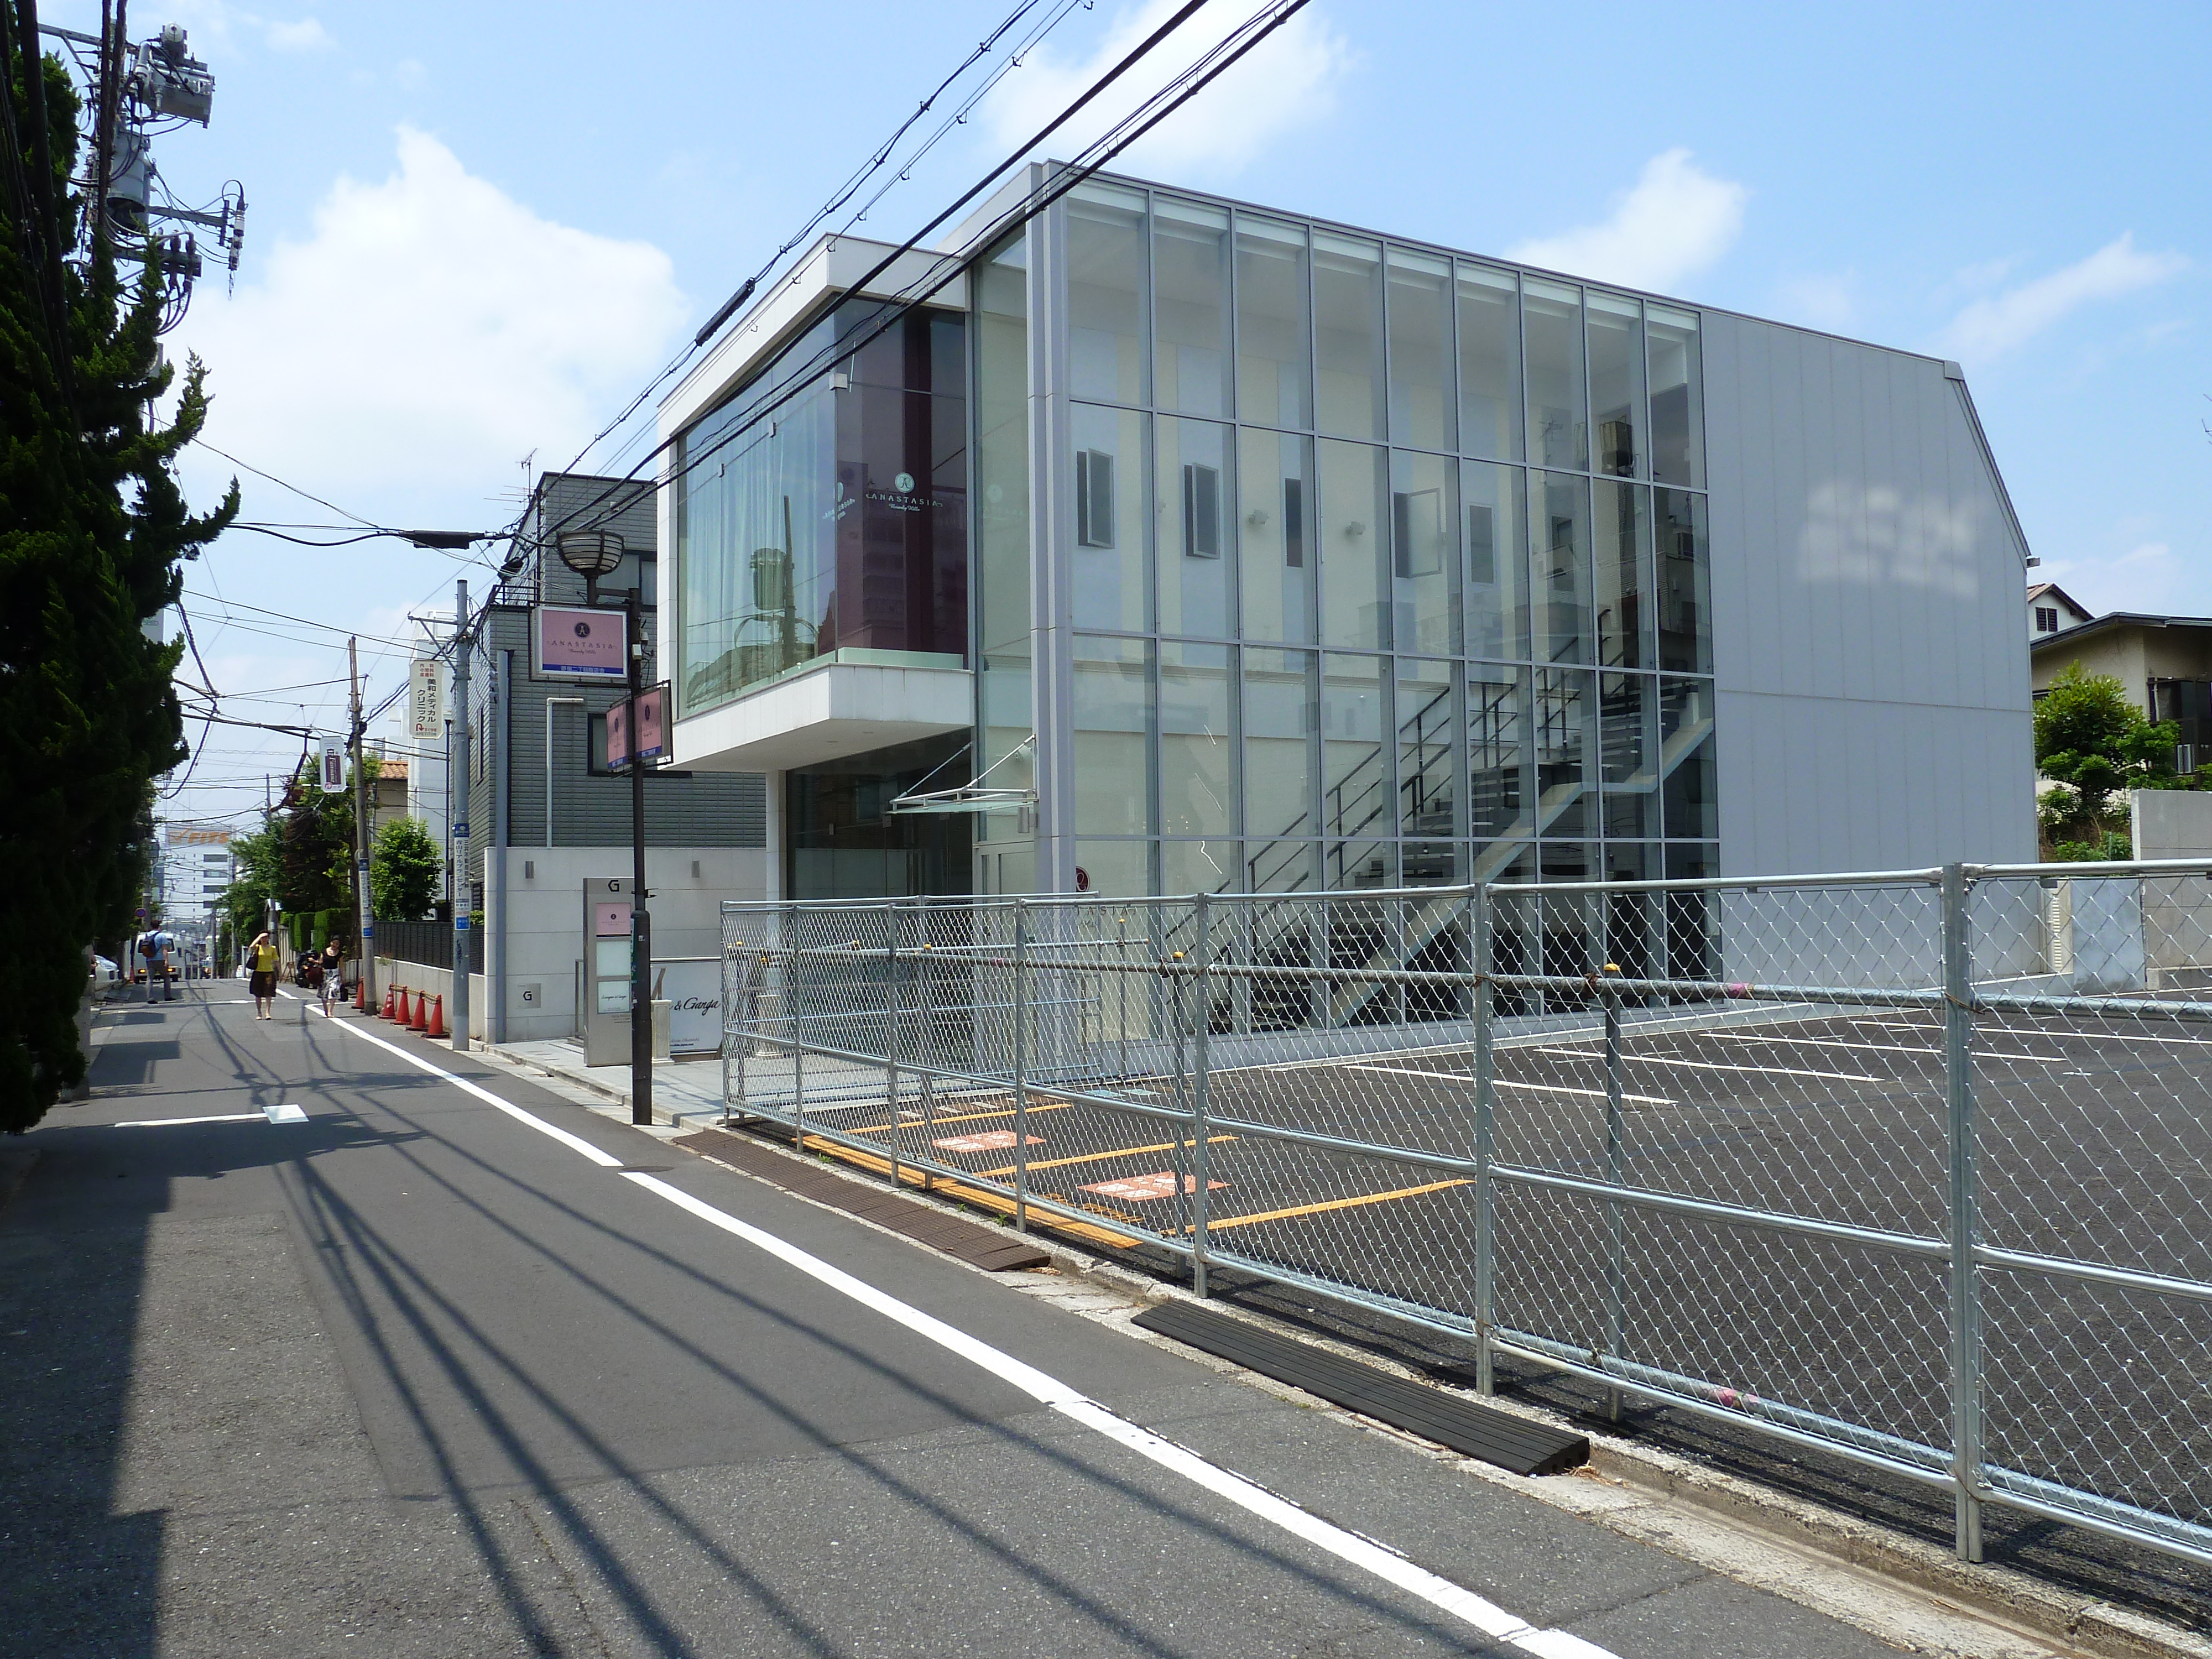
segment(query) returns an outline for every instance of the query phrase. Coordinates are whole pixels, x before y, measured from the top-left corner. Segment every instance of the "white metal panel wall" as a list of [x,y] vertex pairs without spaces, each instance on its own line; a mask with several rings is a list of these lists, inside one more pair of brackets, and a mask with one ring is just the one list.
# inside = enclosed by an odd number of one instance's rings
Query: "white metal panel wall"
[[1703,314],[1723,871],[1741,875],[1923,866],[1952,860],[2023,860],[2034,855],[2027,647],[2019,623],[2026,554],[1962,394],[1942,362],[1711,311]]

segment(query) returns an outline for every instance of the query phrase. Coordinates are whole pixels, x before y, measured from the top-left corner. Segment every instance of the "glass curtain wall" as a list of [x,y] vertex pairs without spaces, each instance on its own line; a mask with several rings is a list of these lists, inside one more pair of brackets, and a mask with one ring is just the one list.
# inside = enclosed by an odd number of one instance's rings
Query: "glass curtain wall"
[[1698,874],[1717,868],[1709,576],[1697,315],[1628,295],[1288,218],[1094,179],[1067,198],[1072,529],[1078,860],[1093,892],[1287,891],[1492,879]]

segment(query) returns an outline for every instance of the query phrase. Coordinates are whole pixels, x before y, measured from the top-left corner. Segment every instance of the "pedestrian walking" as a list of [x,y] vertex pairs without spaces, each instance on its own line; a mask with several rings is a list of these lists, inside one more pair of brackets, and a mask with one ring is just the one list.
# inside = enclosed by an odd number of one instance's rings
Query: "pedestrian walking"
[[148,975],[146,1000],[154,1000],[154,988],[158,981],[164,1001],[174,1000],[174,994],[169,975],[170,957],[175,949],[173,937],[158,928],[143,934],[141,942],[141,952]]
[[324,1012],[329,1016],[333,1004],[341,1000],[343,990],[343,941],[339,935],[332,934],[323,954],[320,988]]
[[247,957],[250,971],[249,990],[255,1002],[257,1019],[273,1018],[279,955],[267,932],[258,934],[248,949]]

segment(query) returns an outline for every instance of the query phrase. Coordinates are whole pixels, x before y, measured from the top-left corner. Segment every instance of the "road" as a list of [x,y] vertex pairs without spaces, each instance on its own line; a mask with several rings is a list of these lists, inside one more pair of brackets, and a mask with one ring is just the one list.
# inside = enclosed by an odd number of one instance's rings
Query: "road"
[[0,1221],[0,1380],[11,1419],[0,1455],[0,1652],[43,1655],[1531,1655],[1852,1659],[1893,1651],[1856,1630],[1554,1510],[1331,1415],[1297,1406],[686,1152],[444,1047],[288,1000],[260,1023],[238,986],[220,982],[102,1016],[92,1101],[56,1109],[28,1139],[43,1158]]

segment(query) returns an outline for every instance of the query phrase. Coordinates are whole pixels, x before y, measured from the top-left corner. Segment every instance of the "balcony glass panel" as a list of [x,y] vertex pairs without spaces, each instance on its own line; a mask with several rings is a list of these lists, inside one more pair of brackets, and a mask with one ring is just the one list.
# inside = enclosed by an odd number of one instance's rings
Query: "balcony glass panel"
[[1236,834],[1235,735],[1232,724],[1233,652],[1229,647],[1166,641],[1159,647],[1158,715],[1161,778],[1161,832],[1170,836],[1216,836]]
[[1331,653],[1324,658],[1322,694],[1322,833],[1330,837],[1386,832],[1395,825],[1394,793],[1389,751],[1383,744],[1389,723],[1383,658]]
[[1660,611],[1658,619],[1658,666],[1668,672],[1709,672],[1712,671],[1709,553],[1706,530],[1706,497],[1680,490],[1661,489],[1655,493]]
[[1139,412],[1079,403],[1072,408],[1074,531],[1069,559],[1073,616],[1078,627],[1146,632],[1150,627],[1150,554],[1152,520],[1147,486],[1146,434],[1152,417]]
[[1590,653],[1590,565],[1589,532],[1588,482],[1580,477],[1555,474],[1530,474],[1534,653],[1537,662],[1588,662]]
[[1249,427],[1237,429],[1239,489],[1235,524],[1238,550],[1237,580],[1241,592],[1244,638],[1308,644],[1314,640],[1316,567],[1312,440]]
[[1525,474],[1519,468],[1469,461],[1461,468],[1465,527],[1462,623],[1465,651],[1472,657],[1523,660],[1529,655],[1528,550],[1523,532],[1522,494]]
[[1449,837],[1462,834],[1458,809],[1458,738],[1460,719],[1454,694],[1456,665],[1446,661],[1402,657],[1396,659],[1395,718],[1398,733],[1398,771],[1399,833],[1405,836]]
[[1650,492],[1643,488],[1601,479],[1595,483],[1593,526],[1595,627],[1599,665],[1610,667],[1647,668],[1651,665],[1651,607]]
[[1595,830],[1594,817],[1586,811],[1586,799],[1591,783],[1589,757],[1595,742],[1595,708],[1589,672],[1538,669],[1534,678],[1533,736],[1538,790],[1536,806],[1537,830],[1541,836],[1579,837]]
[[1696,314],[1652,306],[1648,308],[1647,323],[1650,423],[1650,476],[1658,482],[1694,488],[1703,488],[1702,413],[1698,325]]
[[1236,294],[1239,419],[1246,422],[1285,428],[1311,427],[1311,356],[1307,234],[1304,227],[1239,214],[1237,218]]
[[1243,659],[1243,782],[1246,830],[1255,836],[1301,837],[1314,835],[1315,741],[1319,726],[1315,653],[1246,647]]
[[1465,714],[1469,772],[1469,831],[1478,841],[1502,837],[1526,838],[1534,834],[1532,803],[1524,784],[1530,775],[1530,676],[1528,669],[1474,664],[1468,672]]
[[1224,417],[1231,412],[1231,376],[1229,305],[1229,217],[1226,210],[1163,197],[1156,199],[1154,212],[1154,307],[1157,343],[1158,407],[1196,415]]
[[1423,449],[1449,450],[1456,448],[1456,402],[1453,368],[1452,277],[1449,260],[1394,246],[1388,254],[1388,306],[1390,433],[1394,443]]
[[1389,534],[1384,504],[1388,495],[1387,450],[1365,445],[1322,440],[1317,446],[1321,491],[1317,538],[1323,643],[1352,647],[1379,648],[1388,644]]
[[1241,891],[1243,849],[1239,842],[1223,839],[1171,840],[1162,841],[1162,892],[1171,895]]
[[1231,427],[1212,422],[1162,417],[1158,422],[1157,486],[1155,491],[1158,627],[1161,633],[1221,637],[1234,634],[1232,579],[1237,565],[1237,516]]
[[1492,459],[1518,461],[1523,455],[1521,373],[1521,331],[1516,279],[1512,272],[1462,263],[1457,268],[1459,379],[1462,442],[1465,453]]
[[1523,297],[1528,428],[1528,458],[1537,465],[1579,470],[1589,468],[1580,289],[1531,277],[1524,283]]
[[1657,789],[1655,682],[1644,675],[1601,674],[1599,680],[1601,755],[1605,836],[1634,841],[1658,837]]
[[1667,679],[1660,681],[1659,767],[1662,775],[1663,833],[1671,840],[1710,838],[1717,836],[1717,784],[1714,768],[1714,707],[1712,684],[1705,679]]
[[1644,362],[1640,304],[1634,300],[1592,290],[1587,291],[1589,383],[1597,471],[1621,477],[1647,475],[1644,412]]
[[1454,586],[1459,567],[1456,460],[1418,452],[1393,451],[1391,456],[1391,581],[1394,605],[1393,641],[1398,649],[1440,655],[1457,649]]
[[1147,295],[1146,198],[1142,192],[1095,182],[1079,186],[1067,198],[1067,234],[1070,389],[1074,396],[1129,404],[1146,402]]
[[1080,635],[1075,636],[1073,671],[1073,762],[1076,830],[1088,835],[1146,834],[1152,830],[1150,778],[1152,722],[1151,645],[1146,641]]
[[1313,241],[1313,258],[1319,424],[1322,431],[1351,437],[1380,439],[1384,430],[1382,252],[1379,243],[1316,231]]

